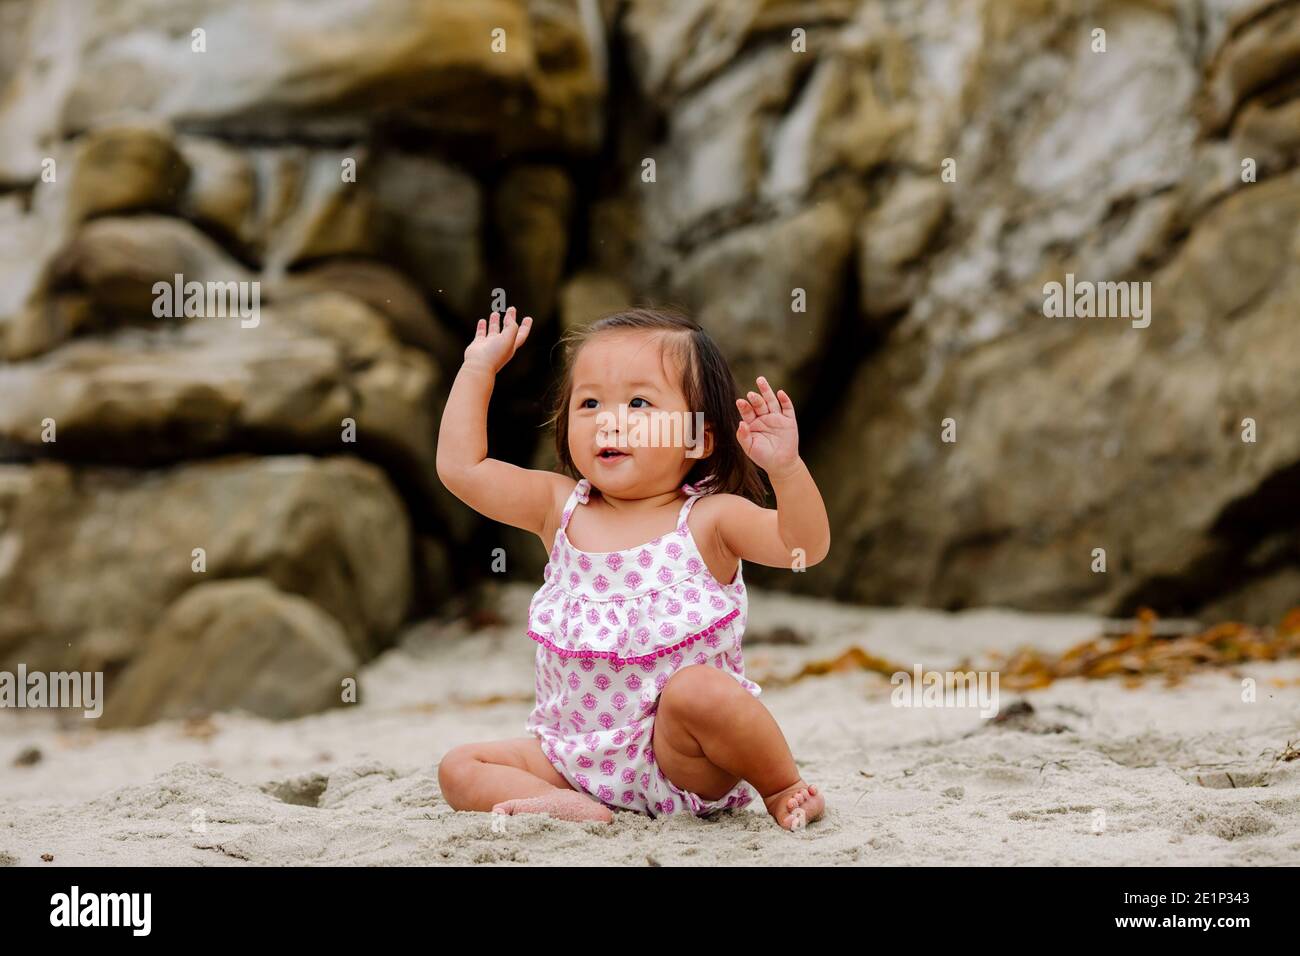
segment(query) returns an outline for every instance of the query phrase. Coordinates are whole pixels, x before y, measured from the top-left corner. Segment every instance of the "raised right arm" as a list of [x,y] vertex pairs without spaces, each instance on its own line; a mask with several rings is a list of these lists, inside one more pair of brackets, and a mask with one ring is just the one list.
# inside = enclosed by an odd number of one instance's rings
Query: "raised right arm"
[[464,362],[453,383],[440,424],[436,463],[438,478],[459,499],[485,517],[541,535],[551,513],[572,488],[573,480],[552,472],[522,468],[487,456],[487,414],[496,375],[525,341],[531,327],[531,317],[525,317],[522,324],[516,324],[514,307],[508,308],[503,324],[497,312],[492,312],[489,320],[479,320],[475,339],[466,350]]

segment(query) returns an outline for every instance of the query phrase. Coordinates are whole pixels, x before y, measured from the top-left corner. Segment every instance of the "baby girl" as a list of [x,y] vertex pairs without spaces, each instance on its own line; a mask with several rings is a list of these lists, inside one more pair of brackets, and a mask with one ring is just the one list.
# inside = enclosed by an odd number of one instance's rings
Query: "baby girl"
[[[793,830],[823,815],[824,796],[801,778],[781,729],[758,697],[762,689],[744,676],[741,643],[748,607],[741,569],[745,560],[779,568],[814,564],[825,558],[831,535],[819,490],[798,452],[798,432],[792,400],[760,376],[746,398],[735,399],[735,379],[717,346],[696,322],[670,310],[634,309],[609,316],[569,337],[554,421],[558,460],[567,475],[523,468],[487,457],[487,413],[496,375],[528,338],[532,318],[516,321],[514,307],[480,322],[451,390],[440,427],[436,472],[449,490],[482,515],[537,534],[550,552],[543,585],[531,601],[527,634],[536,644],[536,701],[522,738],[456,746],[438,766],[441,792],[452,808],[512,814],[539,812],[566,819],[612,821],[614,807],[660,816],[683,812],[701,816],[751,803],[755,789],[777,824]],[[777,509],[764,509],[765,490],[756,468],[765,470],[777,500]]]

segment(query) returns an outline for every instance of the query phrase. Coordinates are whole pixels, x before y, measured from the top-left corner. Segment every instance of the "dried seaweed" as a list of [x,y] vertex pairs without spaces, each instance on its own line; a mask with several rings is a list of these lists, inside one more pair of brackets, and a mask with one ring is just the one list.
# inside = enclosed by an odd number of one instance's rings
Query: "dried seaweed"
[[1231,667],[1256,661],[1273,661],[1300,656],[1300,607],[1293,609],[1277,627],[1258,628],[1236,622],[1223,623],[1193,632],[1169,637],[1158,634],[1158,616],[1147,607],[1139,611],[1134,626],[1128,633],[1113,637],[1102,636],[1078,644],[1056,656],[1030,648],[1021,649],[1005,660],[993,653],[1002,687],[1020,690],[1044,687],[1059,679],[1073,677],[1094,679],[1121,678],[1133,686],[1150,677],[1163,677],[1168,685],[1175,685],[1198,669]]
[[[1300,606],[1291,610],[1277,627],[1259,628],[1233,621],[1185,632],[1183,626],[1160,620],[1154,611],[1145,607],[1121,634],[1104,634],[1080,643],[1057,655],[1025,647],[1008,656],[991,652],[992,669],[998,671],[1000,686],[1014,691],[1046,687],[1056,680],[1073,677],[1092,679],[1120,678],[1133,687],[1152,677],[1163,677],[1171,687],[1199,669],[1228,668],[1252,662],[1300,657]],[[887,676],[912,670],[884,659],[854,645],[832,659],[809,662],[797,673],[788,677],[767,677],[764,683],[787,684],[809,677],[854,671],[871,671]],[[949,674],[972,670],[969,660],[944,670]],[[1193,622],[1183,622],[1189,627],[1200,628]]]

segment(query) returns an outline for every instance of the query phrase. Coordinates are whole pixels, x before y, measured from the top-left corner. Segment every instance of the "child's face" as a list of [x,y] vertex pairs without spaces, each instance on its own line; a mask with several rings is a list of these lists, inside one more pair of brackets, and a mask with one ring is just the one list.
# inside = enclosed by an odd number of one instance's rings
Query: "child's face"
[[622,498],[641,498],[677,489],[697,459],[711,453],[711,434],[695,432],[700,418],[688,405],[682,386],[684,369],[680,360],[666,347],[666,334],[628,330],[599,333],[581,347],[575,359],[568,413],[568,442],[570,455],[579,472],[604,493]]

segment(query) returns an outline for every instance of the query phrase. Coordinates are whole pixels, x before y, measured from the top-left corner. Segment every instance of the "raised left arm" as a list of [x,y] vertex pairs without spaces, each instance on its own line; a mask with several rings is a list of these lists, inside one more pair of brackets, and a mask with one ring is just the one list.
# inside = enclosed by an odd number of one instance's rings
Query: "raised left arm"
[[768,473],[777,499],[777,509],[764,508],[740,496],[727,496],[717,509],[717,533],[724,552],[750,562],[775,567],[793,567],[796,563],[796,549],[803,550],[803,567],[817,564],[827,556],[830,542],[829,522],[819,489],[802,459],[797,459],[787,472]]

